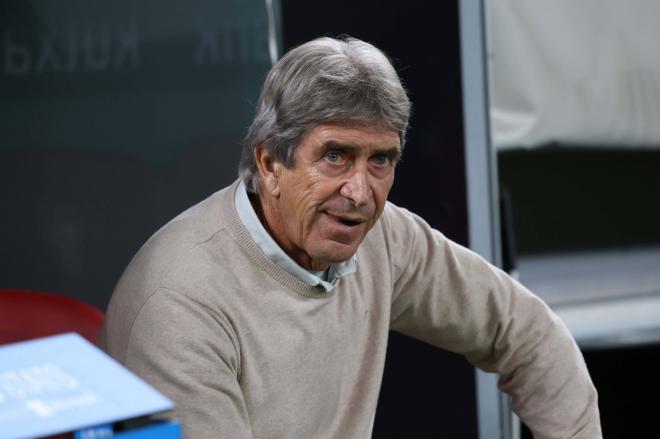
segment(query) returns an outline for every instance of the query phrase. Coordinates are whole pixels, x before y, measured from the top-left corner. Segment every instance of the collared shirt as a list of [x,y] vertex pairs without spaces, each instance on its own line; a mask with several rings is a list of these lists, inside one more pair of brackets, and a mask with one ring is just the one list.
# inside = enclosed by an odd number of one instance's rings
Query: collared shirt
[[320,272],[310,271],[303,268],[287,255],[265,229],[258,217],[249,199],[244,183],[241,181],[236,191],[234,200],[237,213],[240,219],[253,239],[268,258],[282,269],[312,286],[321,285],[328,293],[332,290],[339,278],[356,272],[356,256],[352,256],[349,260],[331,265],[328,270]]

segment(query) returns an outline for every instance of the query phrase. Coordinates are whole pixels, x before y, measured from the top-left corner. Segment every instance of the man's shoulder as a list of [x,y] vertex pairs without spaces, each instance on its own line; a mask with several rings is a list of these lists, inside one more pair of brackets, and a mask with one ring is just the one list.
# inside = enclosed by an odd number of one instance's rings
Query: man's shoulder
[[200,270],[211,270],[212,250],[225,248],[231,240],[226,232],[230,225],[228,210],[233,208],[233,191],[235,184],[217,192],[178,215],[154,233],[133,257],[120,279],[113,294],[113,300],[128,300],[138,307],[156,290],[163,287],[173,287],[186,284],[190,276],[199,275]]
[[[233,196],[235,184],[215,193],[206,199],[184,211],[161,228],[143,245],[128,265],[115,288],[108,308],[107,319],[111,324],[106,328],[108,332],[107,337],[115,342],[126,342],[129,334],[124,330],[131,327],[135,318],[146,303],[154,303],[154,297],[168,297],[175,293],[182,301],[186,297],[194,303],[205,297],[199,287],[211,276],[221,276],[225,266],[219,258],[224,253],[226,262],[236,257],[236,251],[231,250],[232,242],[231,234],[226,232],[230,228],[227,210],[233,208]],[[126,345],[120,344],[122,350]]]
[[415,231],[415,218],[419,218],[408,210],[389,201],[387,201],[380,217],[372,229],[370,230],[361,246],[362,253],[374,257],[379,254],[388,254],[391,258],[394,253],[398,253],[406,248],[406,243]]
[[430,228],[429,224],[419,216],[404,207],[399,206],[387,200],[382,214],[377,223],[375,229],[379,229],[385,238],[390,238],[394,235],[398,235],[402,233],[414,233],[420,228]]
[[383,213],[383,217],[384,217],[391,221],[393,219],[396,221],[408,219],[416,215],[404,207],[399,206],[394,203],[388,200],[385,205]]
[[405,208],[388,201],[379,220],[367,236],[364,243],[364,249],[373,254],[384,250],[393,259],[398,260],[413,251],[416,243],[427,242],[445,243],[449,241],[441,232],[435,229],[420,216]]
[[216,192],[205,199],[187,209],[168,222],[151,237],[145,245],[180,243],[194,243],[206,241],[210,236],[227,227],[227,211],[234,208],[233,201],[233,195],[236,185],[231,185]]

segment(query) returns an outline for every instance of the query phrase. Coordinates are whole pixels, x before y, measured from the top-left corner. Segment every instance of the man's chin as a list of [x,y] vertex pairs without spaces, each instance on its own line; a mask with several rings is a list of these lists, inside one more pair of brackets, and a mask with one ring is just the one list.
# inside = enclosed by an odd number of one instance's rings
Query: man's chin
[[323,262],[328,265],[346,262],[354,256],[359,246],[354,245],[348,245],[334,242],[332,246],[316,253],[314,260],[316,261]]

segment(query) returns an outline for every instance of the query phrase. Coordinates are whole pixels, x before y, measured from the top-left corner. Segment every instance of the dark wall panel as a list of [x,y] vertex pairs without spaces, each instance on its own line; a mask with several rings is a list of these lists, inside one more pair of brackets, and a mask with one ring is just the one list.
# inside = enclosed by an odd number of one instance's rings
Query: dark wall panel
[[655,245],[660,244],[660,150],[602,149],[569,146],[548,146],[540,149],[507,151],[498,153],[500,184],[507,189],[510,196],[517,248],[520,253],[532,254]]
[[[413,113],[407,146],[398,169],[390,200],[423,216],[428,222],[451,238],[463,244],[467,244],[467,218],[465,185],[460,58],[457,2],[335,1],[320,7],[318,3],[295,0],[282,0],[282,9],[284,45],[289,48],[319,36],[337,36],[345,34],[371,42],[383,50],[391,57],[413,101]],[[374,438],[477,438],[474,369],[462,357],[445,352],[396,333],[391,333],[383,385],[374,431]]]
[[79,0],[0,0],[0,203],[0,287],[36,289],[57,292],[79,298],[104,309],[114,285],[135,252],[150,235],[179,212],[236,179],[241,140],[252,117],[261,82],[270,65],[267,42],[267,20],[265,4],[262,0],[236,1],[195,0],[184,3],[169,0],[94,2]]

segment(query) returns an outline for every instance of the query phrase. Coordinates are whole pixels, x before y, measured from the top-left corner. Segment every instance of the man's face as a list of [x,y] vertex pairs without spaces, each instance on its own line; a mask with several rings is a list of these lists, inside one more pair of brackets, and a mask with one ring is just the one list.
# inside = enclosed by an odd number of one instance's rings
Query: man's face
[[319,270],[327,268],[329,264],[347,260],[354,255],[365,236],[381,215],[390,189],[393,182],[395,165],[400,153],[400,142],[398,132],[367,124],[320,124],[305,136],[296,150],[294,166],[289,169],[279,163],[264,161],[259,158],[263,187],[261,198],[263,210],[270,233],[289,256],[306,269]]

